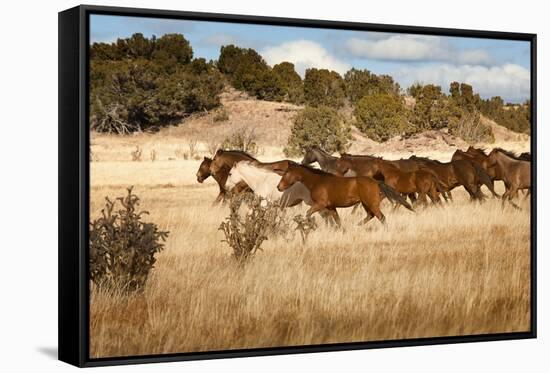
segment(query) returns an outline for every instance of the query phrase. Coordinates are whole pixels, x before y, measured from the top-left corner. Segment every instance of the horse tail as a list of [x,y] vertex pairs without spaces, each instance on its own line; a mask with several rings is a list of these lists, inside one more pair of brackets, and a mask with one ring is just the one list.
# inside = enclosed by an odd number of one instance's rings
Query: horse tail
[[397,192],[397,191],[381,181],[379,181],[379,186],[381,191],[385,197],[389,200],[393,202],[397,202],[399,203],[411,211],[414,211],[412,207],[401,194]]
[[496,198],[500,198],[500,196],[495,192],[494,187],[494,183],[484,169],[478,164],[474,162],[471,162],[475,170],[477,176],[480,183],[486,186]]

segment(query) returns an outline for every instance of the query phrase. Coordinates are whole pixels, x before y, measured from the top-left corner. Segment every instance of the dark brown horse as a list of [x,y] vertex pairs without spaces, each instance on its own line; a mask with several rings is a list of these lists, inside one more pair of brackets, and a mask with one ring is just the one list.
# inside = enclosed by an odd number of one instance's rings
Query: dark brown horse
[[[336,175],[343,176],[347,174],[351,176],[355,175],[360,176],[368,176],[372,177],[379,172],[377,161],[381,160],[383,158],[370,155],[352,155],[343,153],[340,159],[336,161]],[[383,160],[386,162],[396,167],[400,170],[406,172],[411,172],[419,170],[419,165],[416,161],[409,159],[399,159],[397,160]]]
[[514,207],[518,208],[512,201],[513,198],[517,196],[518,190],[527,189],[530,193],[531,185],[531,162],[522,160],[513,153],[500,148],[495,148],[489,154],[485,162],[485,167],[494,167],[499,175],[501,176],[506,188],[506,190],[502,197],[502,202],[509,201]]
[[332,173],[336,173],[336,162],[338,161],[338,157],[333,156],[316,146],[311,147],[307,148],[304,157],[301,162],[302,165],[309,165],[315,162],[317,162],[322,170],[326,172]]
[[451,199],[451,191],[458,186],[463,186],[470,196],[471,200],[483,200],[484,197],[480,189],[480,185],[485,185],[497,199],[499,197],[494,190],[492,181],[482,167],[467,159],[456,159],[446,163],[427,158],[412,156],[411,159],[415,160],[421,164],[423,168],[428,169],[435,173]]
[[308,211],[306,215],[310,216],[314,213],[325,209],[330,210],[336,220],[340,226],[340,219],[335,208],[349,207],[360,202],[368,215],[361,223],[366,223],[375,216],[383,223],[386,219],[380,209],[380,203],[385,197],[392,201],[398,202],[413,211],[411,207],[400,194],[386,184],[375,180],[369,177],[343,177],[332,175],[307,167],[294,165],[290,165],[287,170],[283,175],[277,187],[279,191],[283,191],[295,183],[300,182],[304,184],[310,191],[313,204]]
[[[219,188],[219,193],[214,203],[218,203],[225,200],[227,190],[225,188],[226,181],[230,170],[236,162],[243,160],[257,161],[255,158],[244,152],[240,151],[230,151],[218,150],[213,159],[206,157],[205,156],[197,172],[197,180],[200,184],[210,176],[214,178],[218,184]],[[250,190],[245,183],[239,183],[230,191],[233,193],[239,193]]]
[[380,175],[382,176],[385,183],[403,195],[413,195],[418,192],[418,200],[425,205],[427,204],[427,196],[431,199],[433,203],[437,203],[441,202],[439,194],[446,189],[439,180],[435,173],[427,169],[419,169],[416,171],[402,171],[394,164],[384,160],[376,159]]

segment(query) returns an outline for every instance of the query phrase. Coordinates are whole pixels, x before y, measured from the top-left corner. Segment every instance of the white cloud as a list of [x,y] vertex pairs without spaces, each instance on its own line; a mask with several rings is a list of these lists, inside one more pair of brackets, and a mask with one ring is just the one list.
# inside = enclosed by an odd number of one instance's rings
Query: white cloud
[[455,81],[468,83],[474,87],[474,91],[479,93],[483,97],[490,97],[498,95],[509,101],[522,101],[530,96],[530,71],[524,67],[514,64],[508,64],[490,67],[477,65],[466,65],[458,66],[447,64],[441,64],[437,65],[430,65],[419,67],[413,67],[403,68],[398,70],[392,74],[404,88],[415,82],[429,83],[441,85],[443,90],[447,92],[450,82]]
[[347,41],[346,46],[349,52],[354,56],[358,57],[381,60],[410,61],[444,61],[461,64],[480,64],[485,65],[490,64],[492,60],[488,53],[481,49],[472,49],[458,50],[442,37],[422,35],[398,35],[389,35],[385,38],[379,38],[375,39],[369,38],[351,38]]
[[277,46],[269,47],[262,50],[260,54],[262,55],[268,64],[273,65],[285,61],[294,63],[296,71],[303,77],[307,68],[326,68],[337,72],[343,74],[352,67],[345,62],[340,60],[331,54],[319,44],[308,40],[295,40],[297,41],[286,42]]

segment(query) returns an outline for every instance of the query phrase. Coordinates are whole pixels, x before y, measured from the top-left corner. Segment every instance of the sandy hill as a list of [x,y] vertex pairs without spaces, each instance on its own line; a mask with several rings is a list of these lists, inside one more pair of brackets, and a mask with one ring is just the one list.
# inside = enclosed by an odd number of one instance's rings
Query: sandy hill
[[[131,152],[138,147],[142,150],[144,159],[151,158],[154,151],[156,159],[177,159],[190,152],[190,144],[195,147],[190,158],[208,154],[228,136],[237,132],[253,132],[260,149],[260,158],[269,159],[284,157],[282,150],[290,134],[293,117],[304,107],[291,104],[258,100],[230,87],[220,95],[223,108],[211,112],[195,114],[185,119],[178,125],[166,128],[154,134],[136,134],[128,136],[105,135],[94,133],[92,137],[92,151],[100,159],[127,160],[131,159]],[[391,139],[384,143],[378,143],[366,137],[353,126],[352,131],[353,140],[349,152],[360,154],[375,154],[391,157],[407,157],[412,154],[425,155],[437,153],[448,155],[458,149],[464,149],[469,146],[466,142],[449,134],[445,130],[437,131],[429,131],[404,139],[399,136]],[[495,144],[478,144],[487,147],[500,146],[519,152],[528,150],[529,136],[513,132],[482,116],[482,121],[491,127],[495,136]],[[227,114],[229,119],[221,121],[214,120],[223,109]]]

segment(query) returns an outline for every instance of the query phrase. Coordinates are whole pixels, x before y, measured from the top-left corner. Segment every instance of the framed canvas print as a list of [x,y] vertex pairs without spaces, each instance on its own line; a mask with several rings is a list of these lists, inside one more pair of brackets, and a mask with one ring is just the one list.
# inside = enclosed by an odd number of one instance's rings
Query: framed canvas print
[[530,338],[536,337],[536,36],[532,34],[466,30],[90,6],[80,6],[59,13],[59,359],[78,366],[89,366]]

